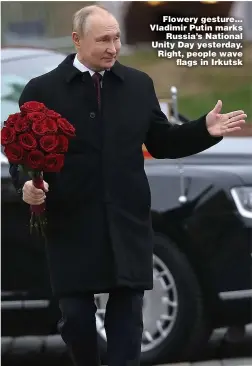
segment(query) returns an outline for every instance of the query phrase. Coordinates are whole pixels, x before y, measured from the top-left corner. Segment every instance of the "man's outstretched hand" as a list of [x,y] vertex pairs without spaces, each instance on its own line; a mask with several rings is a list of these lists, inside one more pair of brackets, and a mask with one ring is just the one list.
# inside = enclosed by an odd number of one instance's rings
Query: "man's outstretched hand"
[[206,123],[209,134],[216,137],[229,135],[230,133],[241,130],[241,129],[245,122],[245,118],[248,116],[241,110],[239,110],[222,114],[221,113],[222,105],[222,101],[219,99],[213,110],[208,113],[206,117]]

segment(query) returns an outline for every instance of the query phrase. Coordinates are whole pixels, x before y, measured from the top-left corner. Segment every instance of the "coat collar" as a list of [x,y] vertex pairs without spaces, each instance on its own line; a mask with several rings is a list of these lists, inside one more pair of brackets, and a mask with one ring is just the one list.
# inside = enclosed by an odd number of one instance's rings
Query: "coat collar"
[[124,81],[125,75],[125,66],[124,66],[117,61],[116,61],[112,68],[110,70],[111,72],[123,81]]
[[[73,53],[69,55],[58,65],[59,70],[60,70],[64,73],[66,81],[70,82],[78,75],[83,75],[83,74],[80,70],[76,68],[73,64],[76,54],[77,53]],[[117,61],[116,61],[112,68],[108,71],[105,73],[112,73],[122,81],[124,80],[124,66],[122,65]],[[89,74],[88,70],[87,72],[83,73],[85,74]]]

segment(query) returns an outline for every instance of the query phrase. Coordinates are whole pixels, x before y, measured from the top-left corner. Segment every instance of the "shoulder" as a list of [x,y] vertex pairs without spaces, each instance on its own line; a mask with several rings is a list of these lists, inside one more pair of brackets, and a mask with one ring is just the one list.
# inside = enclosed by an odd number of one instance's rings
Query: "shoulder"
[[59,77],[59,73],[57,68],[54,69],[46,73],[31,79],[29,81],[25,86],[20,97],[20,102],[18,102],[22,104],[25,102],[30,100],[35,99],[38,101],[44,102],[43,100],[46,94],[47,95],[49,89],[50,91],[60,78]]
[[57,68],[54,69],[46,73],[33,78],[27,83],[27,86],[33,87],[34,88],[39,87],[37,88],[41,88],[43,85],[48,86],[48,83],[51,83],[53,79],[56,79],[59,73]]
[[44,96],[46,95],[49,88],[48,86],[51,85],[51,87],[54,83],[55,74],[57,73],[56,69],[53,70],[45,74],[32,78],[25,86],[20,96],[19,101],[19,106],[23,104],[28,101],[35,100],[44,103]]
[[75,54],[69,54],[63,61],[52,70],[48,72],[34,78],[30,80],[29,85],[34,87],[43,88],[44,87],[48,89],[48,85],[50,85],[50,88],[57,84],[57,88],[61,85],[62,81],[66,80],[69,78],[74,77],[77,73],[81,72],[73,66],[73,62]]
[[124,71],[125,76],[128,77],[133,78],[137,78],[137,80],[146,82],[148,83],[152,83],[152,80],[150,76],[146,73],[138,69],[120,64]]
[[146,96],[148,98],[152,98],[156,95],[154,83],[153,79],[145,72],[135,68],[122,65],[125,69],[124,73],[125,75],[126,84],[135,89],[139,92],[141,89],[141,94]]

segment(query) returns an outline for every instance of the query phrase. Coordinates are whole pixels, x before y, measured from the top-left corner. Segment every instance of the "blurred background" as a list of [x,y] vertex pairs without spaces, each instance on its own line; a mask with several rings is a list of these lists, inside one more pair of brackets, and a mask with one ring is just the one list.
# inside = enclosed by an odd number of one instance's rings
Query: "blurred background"
[[[117,18],[121,24],[123,49],[120,59],[123,63],[139,68],[147,72],[154,80],[159,99],[169,97],[170,86],[175,85],[179,88],[179,103],[180,111],[193,119],[211,108],[219,97],[224,101],[224,110],[238,109],[243,108],[251,121],[252,109],[251,99],[252,95],[251,85],[252,76],[251,72],[252,56],[252,3],[248,1],[154,1],[104,1],[99,3],[106,6]],[[157,59],[156,52],[151,49],[151,40],[165,39],[162,32],[151,33],[149,23],[160,23],[161,16],[167,14],[173,16],[232,16],[243,19],[244,33],[244,67],[199,67],[195,68],[177,67],[173,60]],[[72,52],[73,48],[71,38],[71,16],[79,8],[96,2],[67,1],[61,2],[47,1],[11,2],[2,2],[2,28],[1,39],[3,47],[18,46],[41,47],[65,53]]]
[[[84,6],[97,3],[103,5],[117,17],[122,31],[122,50],[119,59],[123,64],[137,68],[148,73],[154,81],[157,95],[168,116],[174,116],[174,101],[178,108],[180,124],[196,118],[212,109],[218,99],[223,100],[223,112],[242,109],[248,114],[246,128],[204,153],[178,161],[152,162],[146,159],[146,170],[150,183],[153,203],[152,208],[154,231],[161,232],[165,235],[166,252],[160,251],[160,241],[155,242],[156,251],[154,261],[155,289],[146,295],[144,315],[145,329],[142,347],[143,359],[150,365],[169,361],[178,362],[189,342],[183,335],[186,328],[194,340],[191,344],[193,357],[205,360],[251,356],[252,332],[251,324],[252,300],[252,136],[252,1],[77,1],[1,1],[1,121],[19,110],[18,99],[24,87],[29,80],[54,68],[65,58],[66,54],[75,51],[71,39],[71,22],[73,13]],[[8,163],[2,153],[1,157],[2,259],[2,359],[4,365],[70,365],[63,343],[57,333],[57,321],[60,316],[57,305],[51,297],[46,261],[43,244],[31,237],[28,230],[29,218],[29,209],[20,202],[11,182],[8,170]],[[181,16],[233,16],[243,20],[244,34],[243,44],[244,62],[243,67],[178,67],[174,60],[156,58],[156,50],[151,49],[151,41],[165,39],[163,32],[154,33],[150,31],[149,23],[161,23],[162,15]],[[107,296],[97,299],[97,326],[102,352],[105,356],[104,310]],[[195,287],[201,285],[203,294],[192,314]],[[181,286],[180,275],[191,290],[191,297],[183,299],[184,290]],[[187,271],[190,266],[196,274],[196,283],[190,283],[191,273]],[[209,342],[208,348],[202,353],[199,345],[204,339]],[[252,366],[252,357],[237,364]],[[213,321],[209,329],[206,325],[209,315]],[[171,86],[177,87],[177,96],[171,93]],[[238,185],[238,190],[230,191]]]

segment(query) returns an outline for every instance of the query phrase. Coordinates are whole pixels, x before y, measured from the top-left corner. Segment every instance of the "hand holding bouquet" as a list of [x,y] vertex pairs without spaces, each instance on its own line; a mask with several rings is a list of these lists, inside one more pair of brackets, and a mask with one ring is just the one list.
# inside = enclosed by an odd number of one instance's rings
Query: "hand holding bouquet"
[[[4,147],[4,152],[10,163],[19,165],[22,170],[28,173],[32,180],[35,187],[46,191],[43,182],[43,172],[51,172],[56,173],[60,171],[64,165],[64,160],[65,154],[68,150],[69,140],[75,136],[75,128],[65,119],[58,113],[49,109],[42,103],[31,101],[23,104],[20,108],[20,112],[10,115],[4,123],[1,133],[1,143]],[[31,216],[30,229],[37,228],[40,233],[45,236],[46,217],[45,212],[45,203],[38,205],[31,205]]]

